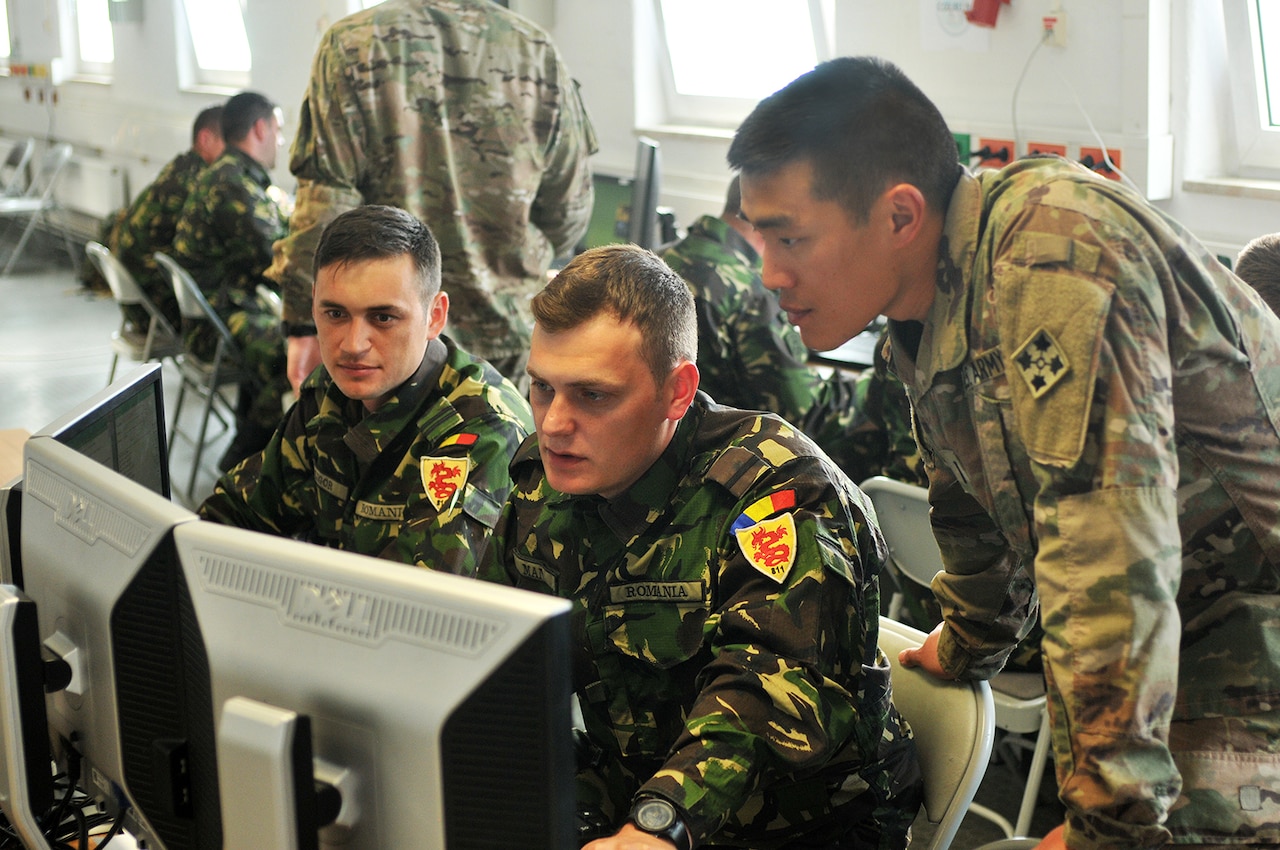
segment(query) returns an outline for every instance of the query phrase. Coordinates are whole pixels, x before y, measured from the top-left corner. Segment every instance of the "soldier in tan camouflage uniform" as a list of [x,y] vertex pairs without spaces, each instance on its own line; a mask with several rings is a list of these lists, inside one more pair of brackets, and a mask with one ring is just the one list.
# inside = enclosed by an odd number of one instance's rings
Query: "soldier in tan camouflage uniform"
[[737,133],[728,158],[742,172],[743,212],[765,236],[764,278],[812,348],[837,346],[880,313],[890,317],[892,367],[908,388],[931,485],[932,517],[947,569],[932,584],[947,619],[922,648],[903,655],[940,676],[987,678],[997,671],[1040,605],[1055,764],[1067,822],[1040,842],[1043,848],[1280,845],[1280,486],[1280,320],[1185,231],[1130,190],[1057,158],[1033,158],[975,176],[956,163],[953,139],[938,110],[895,66],[877,59],[843,58],[822,65],[760,103]]
[[808,439],[774,415],[722,407],[699,391],[693,302],[685,284],[651,252],[620,244],[591,250],[572,260],[532,303],[536,322],[528,366],[537,435],[521,448],[512,465],[514,485],[483,577],[561,596],[576,604],[575,685],[586,723],[579,769],[579,804],[591,850],[628,847],[871,848],[904,847],[921,790],[913,743],[891,702],[887,663],[877,648],[879,588],[885,548],[865,497]]
[[[227,151],[202,172],[178,219],[172,251],[173,258],[191,274],[239,344],[248,367],[257,380],[240,385],[237,414],[237,435],[219,463],[223,470],[262,448],[278,424],[289,385],[284,374],[285,352],[278,317],[257,297],[257,288],[271,259],[271,244],[284,235],[288,215],[281,204],[282,192],[271,184],[268,170],[274,166],[281,141],[279,109],[260,93],[242,91],[225,104],[222,125]],[[216,333],[200,325],[189,332],[210,357],[217,344]]]
[[468,350],[489,360],[507,376],[522,379],[530,329],[527,299],[537,291],[553,258],[568,254],[587,229],[593,198],[588,156],[596,150],[595,138],[575,84],[546,32],[488,0],[390,0],[334,23],[317,49],[289,165],[298,182],[297,202],[287,239],[278,244],[269,276],[279,282],[284,297],[290,380],[296,385],[318,361],[311,322],[312,253],[323,226],[340,213],[366,202],[400,206],[426,222],[440,242],[443,258],[443,287],[452,296],[450,335]]
[[266,448],[223,476],[199,513],[208,519],[461,575],[474,575],[511,484],[507,467],[518,445],[533,428],[528,403],[493,368],[440,335],[448,314],[449,297],[440,291],[440,252],[427,227],[404,211],[384,206],[364,206],[340,216],[327,227],[316,253],[317,278],[314,314],[325,363],[305,382],[302,394]]
[[[191,148],[169,162],[129,206],[110,236],[109,247],[132,274],[144,292],[176,328],[181,324],[177,303],[170,279],[154,260],[154,252],[169,252],[175,237],[178,216],[204,168],[221,157],[226,148],[221,129],[222,104],[201,110],[193,123]],[[148,320],[145,310],[139,306],[129,319],[142,328]]]

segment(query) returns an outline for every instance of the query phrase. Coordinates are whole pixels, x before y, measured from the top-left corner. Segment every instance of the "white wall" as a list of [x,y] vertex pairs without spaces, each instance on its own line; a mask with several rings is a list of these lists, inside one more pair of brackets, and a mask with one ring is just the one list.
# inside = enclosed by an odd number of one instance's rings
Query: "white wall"
[[[1164,199],[1157,202],[1208,242],[1237,246],[1258,233],[1280,229],[1280,200],[1185,192],[1183,181],[1221,175],[1232,153],[1229,86],[1226,76],[1228,55],[1219,0],[1058,0],[1067,17],[1066,47],[1037,47],[1041,17],[1056,0],[1022,0],[1002,7],[997,27],[982,35],[980,49],[934,49],[923,36],[927,15],[941,0],[836,0],[838,54],[876,53],[897,62],[936,100],[954,130],[1007,138],[1012,132],[1015,87],[1026,69],[1016,103],[1022,140],[1092,144],[1089,120],[1110,146],[1123,149],[1125,170]],[[595,161],[598,171],[622,175],[631,171],[637,127],[663,141],[664,199],[684,225],[703,212],[717,212],[729,176],[724,159],[732,128],[711,134],[677,132],[661,125],[652,0],[513,0],[513,6],[549,28],[579,80],[603,147]],[[0,134],[51,136],[72,141],[83,155],[95,153],[126,165],[134,192],[188,142],[191,117],[224,94],[178,91],[172,0],[146,0],[144,22],[114,25],[117,54],[116,79],[108,85],[70,81],[57,86],[57,104],[51,106],[39,81],[0,77]],[[251,85],[284,106],[287,125],[294,126],[316,39],[328,23],[345,13],[347,0],[248,0],[248,31],[256,62]],[[57,17],[55,0],[9,0],[29,30]],[[285,187],[293,186],[282,159],[275,178]],[[743,62],[768,62],[769,56],[746,56]]]

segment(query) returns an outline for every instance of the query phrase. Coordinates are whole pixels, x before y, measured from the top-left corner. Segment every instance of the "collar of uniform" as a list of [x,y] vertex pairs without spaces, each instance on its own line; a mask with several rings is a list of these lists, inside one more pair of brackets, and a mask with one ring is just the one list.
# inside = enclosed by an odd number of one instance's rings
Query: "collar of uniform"
[[916,364],[916,386],[928,387],[937,373],[957,367],[968,354],[969,347],[966,308],[971,287],[971,277],[981,223],[982,195],[980,182],[966,168],[961,174],[948,207],[939,248],[939,256],[935,281],[936,295],[925,322]]
[[385,449],[386,441],[394,437],[399,430],[383,428],[384,423],[399,420],[403,409],[413,410],[430,394],[438,388],[440,375],[448,356],[448,347],[439,337],[429,341],[423,358],[417,370],[378,410],[363,417],[344,437],[344,441],[362,462],[367,462],[378,456]]
[[640,533],[657,519],[671,502],[671,497],[687,472],[689,456],[709,397],[699,392],[698,399],[682,419],[668,446],[655,462],[622,494],[614,500],[602,501],[599,510],[600,516],[620,540],[626,542]]
[[759,264],[760,258],[754,247],[723,218],[704,214],[692,224],[688,229],[686,238],[700,236],[719,243],[740,256],[746,264],[756,268]]
[[229,156],[234,157],[248,175],[252,179],[264,189],[271,185],[271,178],[265,167],[251,156],[235,147],[227,146],[224,157]]

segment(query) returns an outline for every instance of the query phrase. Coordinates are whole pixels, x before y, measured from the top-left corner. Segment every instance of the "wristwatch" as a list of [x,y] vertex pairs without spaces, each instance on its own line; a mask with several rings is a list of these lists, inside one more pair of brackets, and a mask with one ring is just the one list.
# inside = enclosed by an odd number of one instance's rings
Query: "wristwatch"
[[639,830],[665,839],[671,842],[680,850],[691,850],[692,844],[689,832],[672,803],[663,798],[650,796],[637,798],[632,805],[629,820]]

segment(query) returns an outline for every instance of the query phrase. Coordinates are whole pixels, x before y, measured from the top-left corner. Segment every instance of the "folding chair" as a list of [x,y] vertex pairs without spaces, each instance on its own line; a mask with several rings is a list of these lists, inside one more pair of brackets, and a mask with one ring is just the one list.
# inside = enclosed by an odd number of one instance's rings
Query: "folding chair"
[[[1026,836],[1031,824],[1043,775],[1048,761],[1050,737],[1043,675],[1038,673],[1001,672],[990,683],[995,709],[995,727],[1012,735],[1035,735],[1032,758],[1016,821],[1012,822],[989,808],[975,804],[972,811],[998,825],[1008,838]],[[888,544],[892,568],[900,578],[928,588],[934,576],[943,569],[942,558],[930,525],[928,495],[925,488],[876,475],[859,485],[874,504],[879,526]],[[897,617],[902,603],[895,598],[890,604],[888,617]]]
[[29,137],[10,148],[3,163],[0,167],[0,197],[13,197],[20,196],[27,187],[27,169],[34,152],[35,142],[34,138]]
[[912,727],[924,781],[924,810],[928,821],[937,826],[925,850],[946,850],[951,844],[983,778],[993,745],[994,715],[991,690],[987,682],[950,682],[939,679],[919,668],[903,668],[898,661],[899,651],[920,646],[926,637],[925,633],[882,616],[879,622],[879,645],[889,659],[894,704]]
[[[181,380],[175,405],[173,426],[170,432],[169,453],[172,458],[174,442],[180,431],[180,417],[188,388],[204,399],[198,436],[193,440],[194,456],[185,495],[187,502],[192,503],[194,486],[205,447],[210,416],[218,419],[224,432],[232,427],[235,417],[235,403],[223,393],[225,388],[256,380],[245,365],[242,353],[226,325],[204,296],[197,283],[181,265],[164,253],[158,252],[153,256],[172,281],[183,324],[184,352],[178,361]],[[212,329],[217,339],[215,351],[211,357],[203,357],[187,342],[194,336],[189,332],[202,324]]]
[[[0,218],[27,217],[28,222],[16,246],[11,253],[0,276],[9,276],[39,221],[49,222],[47,213],[58,207],[54,192],[59,178],[72,154],[72,147],[64,142],[52,146],[43,155],[38,169],[24,194],[16,197],[0,197]],[[75,264],[75,253],[68,234],[63,230],[63,239],[69,257]]]
[[[181,339],[175,329],[140,287],[130,272],[107,247],[95,241],[88,241],[86,245],[86,255],[106,280],[115,300],[122,310],[121,326],[112,335],[113,354],[107,384],[113,382],[119,360],[122,355],[143,363],[168,358],[175,359],[184,352]],[[145,330],[130,329],[124,308],[139,305],[149,317]]]

